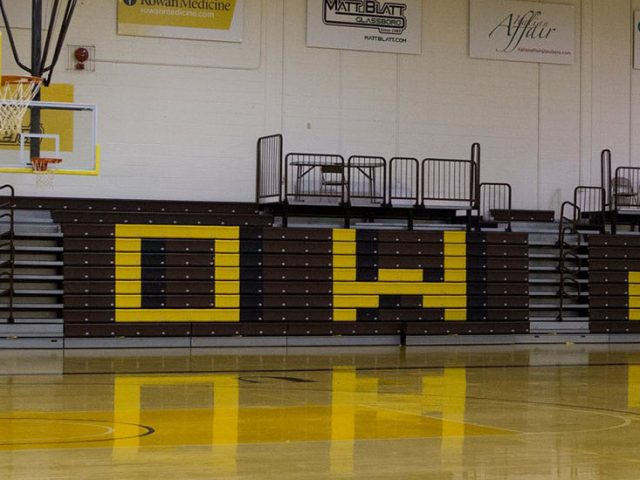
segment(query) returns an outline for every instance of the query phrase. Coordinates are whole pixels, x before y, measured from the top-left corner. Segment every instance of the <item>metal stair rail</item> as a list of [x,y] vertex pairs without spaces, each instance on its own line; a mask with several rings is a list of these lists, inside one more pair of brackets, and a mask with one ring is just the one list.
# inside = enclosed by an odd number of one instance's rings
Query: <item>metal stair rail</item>
[[[578,253],[581,246],[581,239],[577,229],[577,225],[581,217],[581,209],[574,203],[566,200],[562,205],[559,226],[559,237],[558,241],[559,253],[559,289],[558,293],[559,299],[558,321],[563,321],[565,298],[574,298],[579,299],[581,291],[581,287],[578,278],[581,271],[581,260]],[[577,235],[577,239],[576,244],[572,244],[567,241],[567,235]],[[575,293],[572,293],[567,287],[569,284],[575,288]],[[569,260],[575,262],[576,267],[571,268]],[[565,212],[570,208],[571,217],[568,217]]]
[[7,254],[7,259],[1,262],[0,281],[8,285],[0,291],[0,296],[8,299],[8,312],[7,323],[11,324],[15,322],[14,315],[14,302],[15,290],[14,286],[15,276],[15,257],[16,253],[15,242],[15,191],[12,185],[4,185],[0,187],[0,212],[0,222],[7,222],[8,230],[4,231],[0,234],[0,252]]

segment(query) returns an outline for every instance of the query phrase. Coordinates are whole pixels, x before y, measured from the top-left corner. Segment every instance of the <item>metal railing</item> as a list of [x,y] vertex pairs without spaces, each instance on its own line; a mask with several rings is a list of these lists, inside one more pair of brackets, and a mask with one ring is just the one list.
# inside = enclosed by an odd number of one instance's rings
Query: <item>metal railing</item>
[[347,166],[347,202],[360,199],[365,200],[372,204],[378,204],[382,205],[386,203],[387,187],[387,162],[383,157],[371,156],[352,156],[348,159]]
[[3,213],[0,214],[0,221],[8,220],[7,225],[9,230],[3,231],[0,235],[0,251],[3,255],[7,254],[7,259],[2,261],[2,271],[0,271],[0,281],[6,284],[6,288],[2,289],[1,296],[8,299],[7,307],[8,311],[7,323],[14,323],[15,272],[15,191],[12,185],[4,185],[0,187],[0,195],[7,192],[9,194],[1,197],[0,204],[0,209]]
[[597,229],[601,233],[605,233],[606,211],[606,192],[603,187],[583,186],[579,186],[574,189],[574,196],[573,203],[581,210],[580,218],[578,218],[576,227],[580,226],[584,226]]
[[[581,271],[581,260],[578,253],[581,245],[580,235],[577,230],[577,226],[578,222],[581,217],[581,209],[573,202],[565,201],[561,207],[561,211],[559,227],[559,238],[558,242],[559,250],[559,292],[558,290],[559,301],[558,320],[562,321],[564,317],[564,312],[565,298],[580,298],[581,288],[578,278]],[[577,235],[577,239],[576,244],[570,244],[567,240],[567,235]],[[571,284],[575,289],[575,293],[570,292],[566,285]],[[574,261],[576,266],[575,268],[570,268],[569,263],[570,259]],[[565,213],[567,209],[571,209],[571,217],[568,217]]]
[[614,178],[612,178],[610,183],[612,192],[612,202],[616,211],[622,208],[627,209],[636,209],[640,210],[639,192],[640,182],[640,167],[628,167],[624,166],[616,168]]
[[474,174],[475,176],[473,184],[474,184],[475,194],[475,208],[479,208],[480,202],[480,187],[481,181],[480,177],[481,171],[481,147],[479,143],[473,143],[471,149],[471,161],[475,166]]
[[608,149],[606,149],[601,152],[601,187],[605,192],[605,210],[610,212],[613,208],[612,198],[612,188],[611,175],[612,171],[611,158],[611,151]]
[[427,158],[422,161],[422,176],[421,205],[426,207],[433,206],[458,206],[469,209],[473,208],[476,198],[475,187],[476,177],[476,163],[471,160],[443,159]]
[[302,202],[307,198],[325,199],[330,202],[338,199],[340,204],[345,202],[347,191],[347,176],[345,159],[340,155],[309,153],[288,153],[285,158],[285,201]]
[[392,206],[397,204],[415,206],[419,206],[420,185],[419,162],[416,158],[410,157],[393,157],[389,163],[389,168],[388,201]]
[[380,156],[353,155],[346,162],[342,155],[321,153],[283,153],[283,135],[277,134],[259,138],[257,144],[256,187],[256,203],[261,204],[280,203],[285,217],[293,204],[319,205],[349,207],[379,206],[384,207],[419,207],[424,210],[446,210],[448,215],[451,211],[466,210],[468,225],[480,203],[480,146],[477,142],[471,146],[471,159],[456,159],[426,158],[421,161],[412,157],[395,157],[388,161]]
[[505,213],[507,226],[506,230],[511,232],[512,188],[510,184],[504,183],[494,183],[488,182],[479,184],[478,193],[479,193],[478,204],[479,216],[482,221],[492,222],[496,221],[495,216],[495,212],[499,210]]
[[277,134],[259,138],[257,142],[257,161],[256,184],[256,201],[258,204],[265,203],[274,203],[282,201],[282,166],[283,144],[283,138],[281,134]]

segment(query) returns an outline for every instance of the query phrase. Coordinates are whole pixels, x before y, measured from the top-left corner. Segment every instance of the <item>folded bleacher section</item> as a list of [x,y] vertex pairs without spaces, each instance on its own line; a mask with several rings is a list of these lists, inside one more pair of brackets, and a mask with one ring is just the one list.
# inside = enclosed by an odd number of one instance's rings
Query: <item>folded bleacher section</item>
[[[526,235],[500,233],[422,232],[328,229],[291,229],[250,226],[168,225],[131,223],[105,224],[113,215],[94,214],[94,223],[76,224],[74,214],[55,214],[63,220],[65,259],[65,336],[70,337],[169,337],[393,335],[465,333],[525,333],[528,329],[528,267]],[[122,214],[130,223],[132,214]]]

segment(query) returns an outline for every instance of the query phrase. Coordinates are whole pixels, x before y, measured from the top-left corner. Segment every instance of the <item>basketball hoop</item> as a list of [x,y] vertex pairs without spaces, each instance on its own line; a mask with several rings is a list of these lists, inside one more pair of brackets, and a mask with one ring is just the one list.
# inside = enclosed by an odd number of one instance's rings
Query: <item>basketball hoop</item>
[[0,137],[16,140],[22,132],[22,121],[31,102],[38,92],[42,83],[42,79],[38,77],[26,76],[2,76],[0,82]]
[[58,158],[51,158],[33,157],[31,161],[33,172],[36,176],[36,186],[43,188],[51,188],[53,185],[53,181],[55,177],[55,172],[53,168],[49,168],[50,166],[58,164],[62,162],[62,159]]

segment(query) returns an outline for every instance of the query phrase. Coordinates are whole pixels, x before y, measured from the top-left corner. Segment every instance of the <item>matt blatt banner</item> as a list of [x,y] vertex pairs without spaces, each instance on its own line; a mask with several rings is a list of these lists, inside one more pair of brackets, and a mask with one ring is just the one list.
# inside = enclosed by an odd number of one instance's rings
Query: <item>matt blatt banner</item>
[[399,0],[395,1],[375,0],[307,0],[307,46],[316,47],[412,54],[420,54],[422,39],[422,0]]
[[127,35],[220,41],[241,42],[243,33],[243,0],[118,0],[118,34]]
[[470,57],[515,61],[562,64],[573,64],[575,56],[575,6],[566,5],[507,0],[470,0]]

